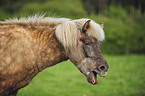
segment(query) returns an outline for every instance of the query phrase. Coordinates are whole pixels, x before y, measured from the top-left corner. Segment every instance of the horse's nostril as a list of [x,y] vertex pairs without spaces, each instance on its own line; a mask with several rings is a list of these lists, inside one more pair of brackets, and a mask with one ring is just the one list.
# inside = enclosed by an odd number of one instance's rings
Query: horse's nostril
[[107,69],[106,66],[102,65],[100,67],[99,65],[99,70],[102,71],[106,70]]

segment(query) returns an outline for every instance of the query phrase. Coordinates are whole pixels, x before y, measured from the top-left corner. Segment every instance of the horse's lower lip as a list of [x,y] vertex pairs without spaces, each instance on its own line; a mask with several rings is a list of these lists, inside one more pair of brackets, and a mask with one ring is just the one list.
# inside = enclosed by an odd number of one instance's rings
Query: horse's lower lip
[[94,71],[93,71],[89,73],[87,77],[88,82],[92,84],[93,84],[93,85],[98,83],[97,78],[97,73]]
[[97,74],[94,70],[92,73],[92,82],[93,84],[97,84],[98,83],[97,78]]

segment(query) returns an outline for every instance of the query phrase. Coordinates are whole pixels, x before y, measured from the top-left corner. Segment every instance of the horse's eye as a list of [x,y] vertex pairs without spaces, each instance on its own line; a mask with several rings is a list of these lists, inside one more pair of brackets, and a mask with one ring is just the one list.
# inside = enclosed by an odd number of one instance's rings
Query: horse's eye
[[86,41],[83,43],[86,45],[90,45],[90,42]]
[[101,43],[99,41],[99,47],[101,47]]

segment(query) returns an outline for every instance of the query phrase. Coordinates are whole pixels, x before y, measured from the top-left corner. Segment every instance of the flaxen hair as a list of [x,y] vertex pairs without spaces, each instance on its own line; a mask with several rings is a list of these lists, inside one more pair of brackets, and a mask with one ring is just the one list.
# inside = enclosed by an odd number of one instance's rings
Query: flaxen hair
[[[65,18],[61,18],[47,17],[35,15],[36,16],[32,16],[27,18],[23,18],[17,19],[18,18],[6,20],[5,22],[0,22],[0,23],[4,23],[19,24],[24,24],[31,25],[42,26],[46,25],[45,26],[53,25],[55,29],[55,34],[57,38],[62,44],[66,49],[68,49],[75,48],[77,43],[77,41],[79,37],[84,24],[89,20],[91,19],[81,19],[73,20]],[[91,20],[90,24],[90,28],[86,31],[87,35],[95,38],[100,41],[104,40],[105,37],[104,32],[101,26],[92,20]]]

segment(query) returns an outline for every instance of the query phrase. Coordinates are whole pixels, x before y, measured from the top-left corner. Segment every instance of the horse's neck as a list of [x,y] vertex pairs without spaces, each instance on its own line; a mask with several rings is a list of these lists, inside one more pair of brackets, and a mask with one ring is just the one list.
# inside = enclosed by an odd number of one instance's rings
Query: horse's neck
[[0,23],[0,49],[0,89],[2,89],[0,93],[0,95],[7,96],[4,94],[11,94],[17,92],[18,89],[27,85],[37,73],[43,70],[43,69],[58,63],[68,59],[62,46],[57,40],[55,36],[53,27],[43,26],[22,25],[8,24],[2,24]]
[[36,33],[34,32],[33,37],[35,37],[36,40],[33,41],[36,41],[36,46],[35,44],[36,50],[35,50],[37,54],[36,64],[38,67],[39,71],[40,71],[47,67],[52,66],[60,62],[64,61],[68,59],[66,55],[65,54],[64,48],[62,46],[57,40],[55,36],[54,29],[50,27],[44,26],[45,27],[41,26],[39,26],[35,28],[34,29],[35,32],[36,30]]

